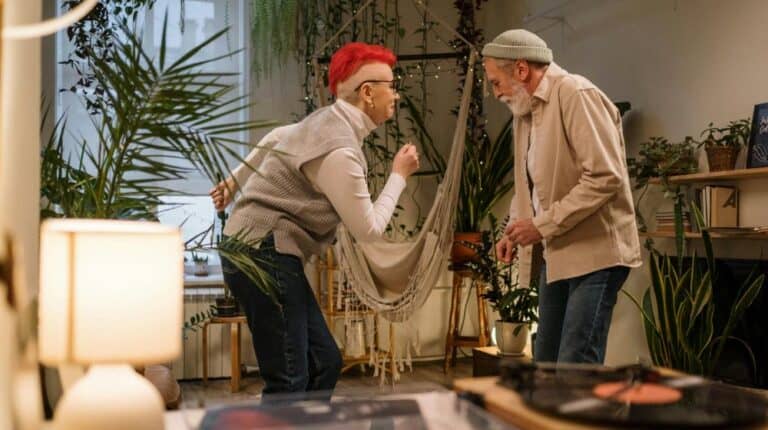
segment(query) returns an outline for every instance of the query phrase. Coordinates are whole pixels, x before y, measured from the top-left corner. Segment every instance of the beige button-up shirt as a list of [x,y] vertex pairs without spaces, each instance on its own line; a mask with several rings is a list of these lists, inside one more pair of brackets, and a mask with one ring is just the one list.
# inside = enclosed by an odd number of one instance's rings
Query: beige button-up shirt
[[[514,118],[515,164],[515,193],[510,211],[511,218],[531,218],[544,239],[547,283],[572,278],[613,266],[637,267],[642,263],[633,202],[627,168],[620,114],[609,98],[586,78],[569,73],[552,62],[533,95],[532,110],[529,115]],[[533,245],[519,249],[521,285],[528,286],[539,262],[533,251]],[[534,216],[526,171],[528,163],[528,140],[532,132],[536,142],[530,147],[536,160],[529,173],[535,186],[540,211]]]

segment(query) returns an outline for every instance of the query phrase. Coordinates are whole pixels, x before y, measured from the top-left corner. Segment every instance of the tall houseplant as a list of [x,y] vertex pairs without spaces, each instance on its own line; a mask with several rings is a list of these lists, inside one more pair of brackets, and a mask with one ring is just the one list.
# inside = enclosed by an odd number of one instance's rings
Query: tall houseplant
[[[248,109],[240,97],[233,96],[234,85],[224,83],[230,74],[213,71],[216,62],[230,57],[233,53],[200,60],[198,53],[225,35],[226,30],[220,31],[171,62],[167,57],[167,17],[165,19],[157,59],[145,51],[138,31],[126,25],[122,26],[124,37],[116,41],[109,56],[96,55],[95,51],[88,57],[90,69],[99,87],[104,88],[105,100],[94,99],[91,110],[96,137],[92,142],[81,140],[69,154],[65,149],[66,119],[59,119],[51,138],[42,149],[42,217],[113,218],[155,220],[163,196],[185,194],[174,188],[173,181],[184,180],[190,172],[198,171],[214,183],[229,172],[228,159],[242,160],[236,146],[248,144],[233,137],[233,133],[270,125],[267,121],[224,121],[226,116]],[[255,264],[244,256],[249,246],[256,245],[242,240],[244,232],[215,246],[221,254],[228,258],[270,296],[276,297],[265,273]]]
[[456,264],[460,264],[474,258],[472,250],[465,246],[463,242],[473,242],[478,243],[481,236],[479,232],[482,228],[482,224],[489,216],[496,203],[507,193],[511,190],[514,184],[512,174],[514,168],[513,151],[512,121],[510,117],[494,141],[488,139],[477,142],[467,141],[462,174],[456,220],[456,229],[455,240],[452,252],[452,261]]
[[[505,125],[496,139],[492,141],[487,133],[485,116],[483,110],[484,92],[481,67],[475,65],[478,78],[472,84],[472,95],[470,102],[465,143],[466,147],[463,162],[463,171],[459,194],[452,259],[454,264],[461,264],[474,257],[470,249],[461,244],[465,242],[479,242],[482,225],[496,202],[512,188],[513,154],[511,124],[511,118]],[[454,7],[458,12],[459,18],[456,30],[464,39],[476,46],[482,46],[484,39],[483,32],[476,24],[476,14],[487,0],[453,0]],[[461,52],[457,62],[459,68],[460,86],[463,87],[469,65],[468,60],[471,48],[458,39],[454,39],[451,44]]]
[[[697,266],[695,253],[685,262],[683,257],[678,257],[675,264],[670,257],[649,246],[651,284],[641,297],[635,297],[624,291],[641,313],[645,333],[652,359],[655,365],[673,368],[689,373],[710,376],[714,374],[727,342],[732,339],[733,329],[759,293],[766,275],[754,272],[739,286],[735,299],[726,313],[727,318],[723,325],[715,325],[715,312],[722,304],[713,300],[713,289],[719,280],[710,235],[704,226],[703,217],[697,206],[692,204],[696,222],[701,230],[706,254],[706,263],[703,269]],[[677,255],[684,254],[679,244],[683,241],[679,237]]]

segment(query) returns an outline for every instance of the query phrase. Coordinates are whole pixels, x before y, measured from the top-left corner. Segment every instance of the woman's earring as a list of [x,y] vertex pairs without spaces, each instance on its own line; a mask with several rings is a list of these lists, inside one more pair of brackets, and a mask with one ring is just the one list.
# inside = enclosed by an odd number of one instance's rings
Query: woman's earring
[[369,100],[369,105],[371,109],[374,109],[375,107],[373,100],[371,100],[370,102]]

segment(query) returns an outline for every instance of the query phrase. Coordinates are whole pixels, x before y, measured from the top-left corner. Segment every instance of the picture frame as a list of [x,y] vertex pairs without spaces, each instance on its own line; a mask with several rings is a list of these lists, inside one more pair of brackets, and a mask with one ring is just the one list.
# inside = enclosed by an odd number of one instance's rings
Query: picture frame
[[753,168],[768,167],[768,102],[755,105],[752,119],[752,123],[747,150],[747,168]]

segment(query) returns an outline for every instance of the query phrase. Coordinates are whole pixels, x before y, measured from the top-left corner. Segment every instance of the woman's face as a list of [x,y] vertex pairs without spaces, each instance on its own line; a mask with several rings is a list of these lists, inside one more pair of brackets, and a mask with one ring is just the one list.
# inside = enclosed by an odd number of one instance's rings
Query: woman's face
[[361,88],[364,99],[367,101],[365,107],[366,112],[375,124],[381,125],[393,116],[395,112],[396,104],[400,97],[397,91],[397,84],[393,76],[392,70],[388,68],[388,72],[384,76],[380,76],[381,79],[371,80],[364,82]]

